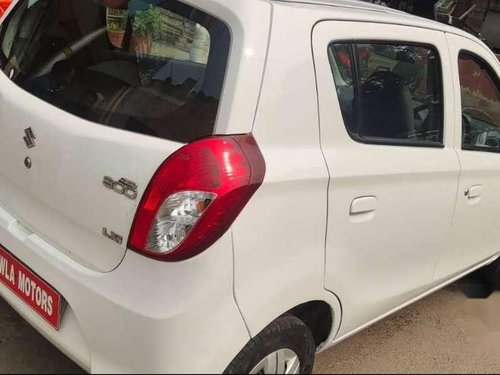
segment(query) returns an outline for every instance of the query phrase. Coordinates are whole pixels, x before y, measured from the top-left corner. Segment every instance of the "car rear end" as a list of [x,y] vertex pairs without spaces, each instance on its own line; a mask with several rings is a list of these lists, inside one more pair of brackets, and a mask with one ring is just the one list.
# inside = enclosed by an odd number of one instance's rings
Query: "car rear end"
[[248,333],[233,296],[233,255],[230,226],[264,180],[265,161],[251,132],[264,66],[270,15],[269,5],[263,1],[254,2],[147,0],[18,0],[3,20],[0,37],[0,136],[0,295],[52,342],[89,372],[221,372],[249,339]]

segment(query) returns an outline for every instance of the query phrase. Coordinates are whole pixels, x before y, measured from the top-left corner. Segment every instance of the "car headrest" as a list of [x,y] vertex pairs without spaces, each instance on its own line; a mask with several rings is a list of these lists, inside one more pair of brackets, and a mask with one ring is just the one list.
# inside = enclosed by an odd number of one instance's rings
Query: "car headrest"
[[389,71],[377,71],[362,83],[360,95],[361,99],[361,113],[360,130],[364,136],[381,138],[404,139],[408,139],[409,135],[414,134],[412,97],[410,92],[401,76]]

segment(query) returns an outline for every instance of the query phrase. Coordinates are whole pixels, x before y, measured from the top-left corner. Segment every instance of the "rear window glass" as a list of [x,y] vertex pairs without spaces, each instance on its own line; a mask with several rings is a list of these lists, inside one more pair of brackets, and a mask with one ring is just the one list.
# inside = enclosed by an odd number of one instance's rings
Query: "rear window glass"
[[0,62],[4,73],[23,89],[61,109],[88,120],[112,127],[180,142],[187,142],[213,133],[226,69],[230,45],[230,32],[223,22],[199,10],[180,2],[170,0],[20,0],[1,27]]

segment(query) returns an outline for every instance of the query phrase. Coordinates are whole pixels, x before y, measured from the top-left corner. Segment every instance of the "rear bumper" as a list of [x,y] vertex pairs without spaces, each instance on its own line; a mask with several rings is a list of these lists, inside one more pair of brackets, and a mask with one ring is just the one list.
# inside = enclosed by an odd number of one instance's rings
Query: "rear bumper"
[[233,296],[233,266],[231,234],[227,233],[214,246],[198,257],[185,262],[173,264],[154,261],[129,251],[120,266],[110,273],[99,273],[88,269],[66,256],[34,234],[30,232],[4,211],[0,209],[0,242],[3,246],[61,293],[68,305],[62,317],[60,331],[55,331],[7,288],[0,284],[0,295],[32,325],[58,348],[89,372],[164,372],[187,373],[200,372],[221,373],[250,338]]

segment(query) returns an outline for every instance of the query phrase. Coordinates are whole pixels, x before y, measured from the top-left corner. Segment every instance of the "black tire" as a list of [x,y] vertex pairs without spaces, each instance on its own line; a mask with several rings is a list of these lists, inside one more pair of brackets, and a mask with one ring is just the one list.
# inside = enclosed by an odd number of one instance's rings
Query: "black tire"
[[300,374],[311,374],[313,369],[315,354],[315,343],[311,332],[307,326],[299,319],[291,315],[283,315],[265,328],[261,333],[251,340],[240,352],[223,373],[228,374],[247,374],[265,358],[269,355],[281,349],[289,349],[293,350],[300,360]]
[[498,259],[491,264],[485,267],[483,270],[485,277],[492,287],[497,290],[500,290],[500,259]]

